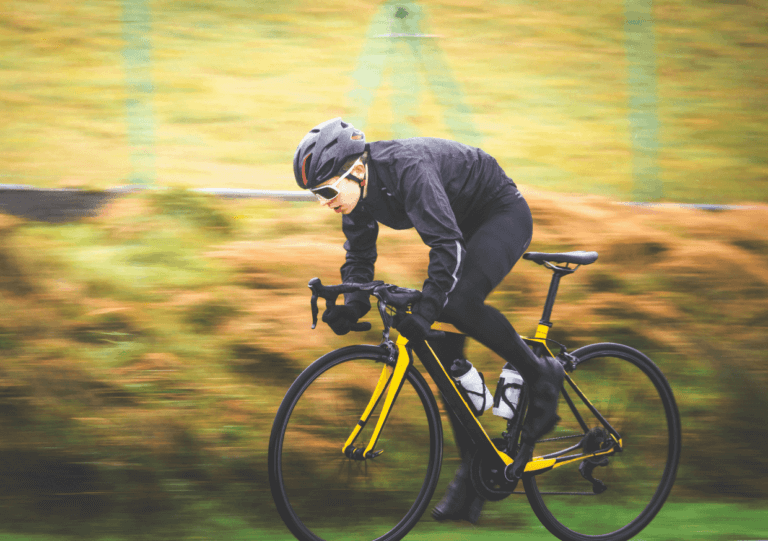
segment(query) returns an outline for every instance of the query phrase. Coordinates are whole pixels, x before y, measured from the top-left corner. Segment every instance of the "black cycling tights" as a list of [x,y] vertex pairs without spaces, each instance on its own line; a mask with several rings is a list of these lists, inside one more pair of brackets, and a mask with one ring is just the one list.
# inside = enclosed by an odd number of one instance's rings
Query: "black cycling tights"
[[[517,367],[523,376],[538,367],[530,361],[533,354],[504,315],[492,306],[485,304],[485,300],[494,288],[500,283],[526,251],[532,238],[532,217],[528,205],[519,194],[507,192],[500,198],[483,221],[471,233],[466,239],[466,257],[461,276],[438,320],[452,324]],[[447,334],[444,340],[430,343],[448,371],[453,360],[463,356],[465,335]],[[464,458],[469,448],[465,433],[452,413],[451,420],[459,449]]]

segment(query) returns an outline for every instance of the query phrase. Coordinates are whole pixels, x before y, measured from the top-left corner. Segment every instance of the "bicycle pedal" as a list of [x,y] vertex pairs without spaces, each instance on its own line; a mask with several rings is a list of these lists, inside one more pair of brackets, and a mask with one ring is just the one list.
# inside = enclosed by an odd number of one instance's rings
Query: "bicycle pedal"
[[525,467],[532,457],[534,445],[523,443],[521,446],[519,451],[512,464],[510,464],[505,468],[504,475],[507,481],[511,483],[516,483],[523,475]]

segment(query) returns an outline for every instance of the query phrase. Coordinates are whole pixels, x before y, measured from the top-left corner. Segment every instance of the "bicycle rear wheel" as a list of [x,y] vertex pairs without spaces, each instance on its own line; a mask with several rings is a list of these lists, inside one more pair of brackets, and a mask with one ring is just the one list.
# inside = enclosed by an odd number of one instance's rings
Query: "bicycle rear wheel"
[[[681,430],[679,414],[670,386],[658,367],[647,357],[635,349],[617,344],[603,343],[584,347],[572,352],[578,361],[571,377],[587,398],[620,435],[623,450],[608,457],[606,463],[595,467],[592,476],[604,482],[606,489],[598,494],[578,470],[583,461],[578,460],[535,476],[522,478],[528,499],[537,517],[552,534],[565,541],[625,541],[636,535],[655,517],[672,489],[681,451]],[[562,396],[558,410],[563,419],[554,432],[536,446],[536,455],[542,456],[578,443],[580,439],[555,439],[585,433]],[[593,430],[602,424],[590,411],[568,384],[563,385],[588,426],[598,438],[610,438],[606,429]],[[569,453],[575,455],[582,454],[580,449]]]
[[[400,540],[418,522],[434,492],[438,479],[442,456],[442,431],[438,409],[433,395],[422,376],[412,366],[406,373],[406,379],[375,448],[385,451],[380,456],[362,461],[347,458],[342,449],[370,399],[383,368],[388,364],[388,354],[383,348],[374,346],[351,346],[327,354],[308,367],[291,386],[280,407],[274,422],[269,445],[269,479],[274,501],[283,520],[292,533],[301,541],[314,541],[352,535],[357,539]],[[378,419],[384,401],[382,397],[354,445],[359,448],[366,445]]]

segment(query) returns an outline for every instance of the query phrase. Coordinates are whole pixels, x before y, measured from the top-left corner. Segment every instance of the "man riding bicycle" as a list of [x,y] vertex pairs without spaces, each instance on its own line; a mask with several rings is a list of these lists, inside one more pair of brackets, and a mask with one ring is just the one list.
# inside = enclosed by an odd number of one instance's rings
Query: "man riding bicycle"
[[[532,397],[520,440],[529,448],[558,422],[557,399],[564,374],[561,365],[553,359],[541,359],[534,355],[504,315],[484,301],[528,248],[532,237],[532,215],[524,198],[493,157],[479,149],[456,142],[433,138],[417,138],[367,143],[363,133],[337,117],[317,125],[299,143],[293,161],[295,179],[300,188],[312,191],[322,204],[342,215],[342,228],[345,235],[346,262],[341,267],[342,281],[365,283],[373,280],[379,222],[394,229],[414,228],[430,248],[428,274],[422,289],[422,298],[396,327],[408,340],[421,341],[435,321],[445,321],[475,339],[515,366],[529,385]],[[453,413],[449,414],[463,464],[432,513],[437,520],[478,520],[484,502],[471,485],[469,467],[471,441]],[[364,292],[345,294],[345,304],[326,309],[322,318],[338,335],[347,334],[370,309],[369,296]],[[430,343],[440,359],[463,358],[465,335],[448,334],[444,339]]]

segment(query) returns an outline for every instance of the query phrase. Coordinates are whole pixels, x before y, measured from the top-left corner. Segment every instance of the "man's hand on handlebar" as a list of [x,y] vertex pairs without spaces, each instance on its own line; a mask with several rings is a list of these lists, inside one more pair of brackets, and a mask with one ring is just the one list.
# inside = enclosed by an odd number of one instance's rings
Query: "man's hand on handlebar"
[[407,315],[403,320],[398,323],[396,327],[398,331],[410,341],[414,342],[423,340],[431,334],[431,324],[424,318],[417,314],[413,313]]
[[[444,331],[431,330],[430,315],[428,311],[426,317],[419,312],[421,291],[403,288],[380,281],[365,283],[348,283],[328,286],[324,286],[319,278],[312,278],[308,285],[312,292],[311,305],[313,321],[312,328],[316,327],[318,312],[318,298],[325,299],[327,308],[321,317],[337,335],[343,335],[351,331],[367,331],[371,329],[371,323],[357,321],[369,311],[369,305],[354,301],[339,306],[335,304],[339,295],[360,291],[365,291],[379,299],[379,311],[385,326],[385,336],[388,340],[389,329],[392,325],[405,337],[412,341],[431,340],[444,338]],[[396,312],[394,320],[387,312],[392,309]],[[413,306],[413,313],[408,313],[407,308]]]
[[322,321],[327,323],[336,335],[344,335],[351,331],[366,331],[371,329],[371,324],[367,322],[358,323],[359,319],[366,310],[360,303],[353,303],[336,306],[336,304],[327,308],[322,315]]

